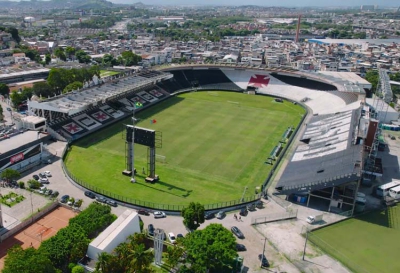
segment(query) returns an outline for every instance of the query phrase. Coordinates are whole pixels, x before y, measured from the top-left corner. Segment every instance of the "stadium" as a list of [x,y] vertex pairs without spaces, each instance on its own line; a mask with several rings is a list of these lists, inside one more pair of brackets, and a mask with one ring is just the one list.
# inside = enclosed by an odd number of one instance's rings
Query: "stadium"
[[[95,78],[82,89],[43,101],[28,101],[28,113],[46,118],[48,132],[57,139],[69,143],[63,158],[65,173],[77,184],[121,202],[154,209],[177,211],[192,201],[204,203],[207,209],[217,209],[255,201],[267,192],[284,195],[289,200],[335,212],[353,211],[356,206],[355,197],[362,178],[366,156],[364,143],[372,143],[375,133],[368,132],[370,116],[375,110],[364,102],[372,86],[354,73],[330,72],[306,73],[290,69],[266,69],[235,65],[188,65],[184,66],[170,66],[160,71],[152,70],[132,71],[102,79]],[[156,137],[151,145],[135,133],[134,158],[137,182],[131,184],[128,178],[120,173],[131,166],[125,126],[132,123],[133,111],[137,122],[136,126],[155,133]],[[277,174],[283,159],[287,160],[282,173],[275,184],[270,183]],[[379,175],[379,166],[372,165],[369,171],[370,175]],[[160,178],[157,182],[150,178]]]

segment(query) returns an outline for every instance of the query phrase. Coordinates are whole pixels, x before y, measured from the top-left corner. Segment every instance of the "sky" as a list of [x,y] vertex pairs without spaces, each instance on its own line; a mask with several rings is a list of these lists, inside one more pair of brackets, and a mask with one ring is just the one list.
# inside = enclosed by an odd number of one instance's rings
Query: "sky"
[[[280,1],[272,0],[250,0],[246,1],[240,0],[144,0],[141,2],[150,5],[155,5],[153,4],[162,5],[251,5],[274,6],[294,6],[298,7],[305,6],[353,6],[368,5],[391,6],[400,6],[400,0],[332,0],[278,0]],[[111,2],[118,3],[132,4],[141,1],[139,0],[111,0]]]

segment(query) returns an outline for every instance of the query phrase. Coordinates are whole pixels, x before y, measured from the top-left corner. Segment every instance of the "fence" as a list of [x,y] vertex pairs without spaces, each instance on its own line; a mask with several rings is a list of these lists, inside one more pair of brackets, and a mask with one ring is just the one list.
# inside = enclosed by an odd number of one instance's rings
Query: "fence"
[[297,216],[298,210],[296,209],[294,210],[288,210],[285,212],[273,213],[257,217],[253,217],[251,223],[253,225],[254,225],[271,222],[290,219],[297,218]]
[[356,263],[351,260],[351,258],[342,253],[336,248],[330,245],[316,235],[311,232],[308,235],[308,237],[309,241],[320,248],[320,249],[340,262],[345,266],[351,270],[352,272],[359,273],[370,273],[373,271],[370,271],[363,267],[363,266]]
[[31,217],[30,217],[11,229],[11,230],[1,236],[0,237],[0,242],[1,242],[10,237],[18,232],[31,224],[35,221],[40,218],[54,209],[59,206],[58,202],[54,202],[42,210]]
[[[120,195],[110,192],[89,184],[83,181],[76,177],[68,170],[63,161],[61,163],[64,172],[72,181],[81,186],[89,190],[102,195],[113,199],[120,202],[140,207],[144,207],[152,209],[160,210],[173,211],[181,211],[186,205],[162,204],[139,200]],[[258,194],[251,196],[240,199],[223,202],[211,204],[205,204],[204,206],[205,210],[214,210],[228,207],[232,207],[257,201],[261,198],[261,194]],[[67,149],[67,146],[64,150],[64,153]]]

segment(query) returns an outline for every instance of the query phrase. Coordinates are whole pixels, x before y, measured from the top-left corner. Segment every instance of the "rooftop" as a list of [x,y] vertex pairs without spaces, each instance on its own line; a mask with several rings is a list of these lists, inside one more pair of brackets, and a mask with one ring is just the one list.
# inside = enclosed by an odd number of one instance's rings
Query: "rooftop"
[[21,145],[29,143],[34,141],[38,139],[39,138],[47,136],[43,134],[38,134],[38,131],[26,131],[24,132],[16,135],[1,141],[0,144],[0,155],[12,150],[20,147]]

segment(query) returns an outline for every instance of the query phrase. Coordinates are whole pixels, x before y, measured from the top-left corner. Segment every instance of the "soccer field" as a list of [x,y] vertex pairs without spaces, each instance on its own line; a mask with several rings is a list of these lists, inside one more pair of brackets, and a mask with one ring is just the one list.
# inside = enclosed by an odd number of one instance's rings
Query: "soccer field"
[[[125,145],[122,132],[123,124],[131,123],[129,119],[113,125],[74,143],[65,160],[66,165],[71,173],[86,183],[125,197],[157,203],[168,204],[187,204],[192,201],[198,201],[204,204],[208,204],[240,199],[247,186],[246,196],[254,195],[256,187],[260,187],[268,175],[272,167],[264,162],[289,126],[297,126],[306,111],[300,106],[289,102],[277,103],[270,97],[249,95],[231,92],[191,92],[174,97],[141,112],[137,116],[140,120],[137,126],[153,129],[162,132],[162,148],[156,150],[157,155],[165,156],[165,162],[156,162],[156,172],[160,177],[160,181],[154,184],[145,183],[142,171],[147,165],[147,147],[135,145],[135,167],[138,172],[138,182],[134,184],[129,182],[129,178],[120,174],[125,168]],[[150,123],[154,118],[157,123]]]
[[400,272],[400,265],[397,261],[400,250],[400,204],[387,210],[368,213],[318,230],[311,233],[310,240],[327,253],[335,258],[351,269],[354,273],[387,273]]

